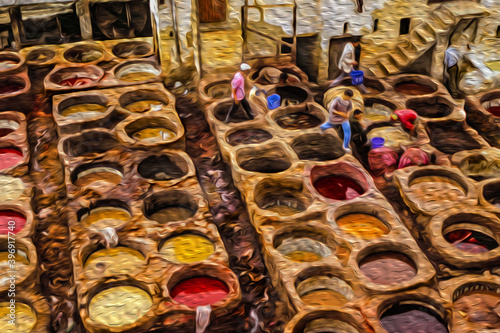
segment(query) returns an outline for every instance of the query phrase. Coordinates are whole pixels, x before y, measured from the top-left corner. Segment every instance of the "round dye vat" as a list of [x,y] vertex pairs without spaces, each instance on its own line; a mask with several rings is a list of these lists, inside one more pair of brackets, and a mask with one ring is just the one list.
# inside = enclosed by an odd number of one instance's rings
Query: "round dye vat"
[[26,223],[26,217],[22,214],[16,211],[10,210],[0,210],[0,234],[6,235],[10,232],[15,234],[23,229]]
[[322,120],[312,114],[303,112],[295,112],[297,113],[292,113],[280,116],[281,117],[276,118],[276,122],[281,128],[290,130],[314,128],[322,124]]
[[468,321],[491,325],[496,328],[500,327],[500,314],[498,310],[500,302],[500,295],[490,291],[476,291],[472,293],[470,292],[462,295],[454,302],[453,306],[455,310],[465,315]]
[[259,157],[255,158],[250,158],[241,162],[240,167],[248,171],[258,172],[265,173],[276,173],[284,171],[288,169],[292,165],[289,161],[283,158],[275,157]]
[[3,137],[4,137],[13,132],[19,128],[19,123],[16,122],[16,121],[5,119],[0,119],[0,138]]
[[185,220],[191,218],[197,212],[190,207],[181,205],[177,206],[171,206],[160,209],[151,214],[149,218],[156,221],[163,223],[177,221]]
[[297,290],[303,303],[312,306],[342,306],[354,297],[354,294],[350,286],[344,281],[336,277],[316,276],[308,279],[300,283]]
[[[16,275],[18,279],[22,277],[25,277],[28,272],[29,267],[30,263],[25,253],[21,250],[17,248],[17,252],[14,259],[9,258],[9,252],[5,251],[0,252],[0,287],[2,288],[8,286],[10,282],[9,278],[11,274],[7,272],[11,270],[17,271]],[[13,270],[8,260],[15,260],[15,267]]]
[[92,209],[89,213],[85,214],[81,217],[81,222],[87,226],[91,226],[101,229],[109,227],[112,228],[117,228],[122,226],[128,223],[132,217],[130,213],[126,210],[122,208],[114,207],[97,207],[99,208]]
[[15,324],[13,325],[9,323],[10,318],[8,315],[11,313],[9,308],[10,302],[0,302],[0,328],[3,333],[27,333],[31,332],[35,325],[37,321],[37,317],[35,311],[29,306],[16,300],[15,307]]
[[365,214],[349,214],[342,217],[335,221],[341,229],[345,232],[359,238],[366,239],[376,239],[381,237],[389,233],[389,229],[384,222],[374,216]]
[[145,42],[134,41],[130,42],[123,42],[115,45],[112,49],[113,54],[121,58],[138,57],[142,57],[148,55],[152,50],[152,44]]
[[131,72],[119,77],[120,81],[131,82],[137,82],[149,80],[156,78],[157,76],[156,74],[148,72]]
[[215,252],[215,248],[212,242],[205,237],[193,234],[185,234],[168,238],[159,251],[164,255],[168,261],[185,264],[203,261],[210,257]]
[[133,286],[120,286],[103,290],[95,295],[90,302],[88,310],[90,318],[97,322],[108,326],[119,327],[131,324],[137,321],[147,313],[153,305],[152,297],[147,292],[140,288]]
[[149,142],[151,143],[165,141],[175,138],[176,133],[164,127],[149,127],[151,128],[146,128],[133,133],[132,137],[137,140],[145,142]]
[[0,82],[0,95],[12,94],[13,93],[20,91],[25,88],[25,85],[18,82],[14,82],[6,80],[2,82]]
[[98,80],[88,77],[80,77],[76,74],[75,76],[62,79],[58,84],[61,86],[72,87],[77,87],[94,83]]
[[180,161],[176,162],[174,158],[166,155],[160,156],[151,156],[147,158],[140,162],[137,168],[139,174],[143,177],[148,179],[152,179],[156,180],[161,181],[171,180],[183,177],[188,172],[184,170],[188,168],[186,161]]
[[232,96],[231,95],[231,89],[229,83],[231,82],[227,81],[229,82],[218,83],[220,84],[215,84],[209,87],[207,87],[206,95],[209,96],[214,99],[221,99]]
[[360,333],[357,329],[350,324],[346,322],[329,318],[322,318],[313,320],[307,324],[301,333]]
[[96,117],[101,115],[106,112],[107,109],[106,106],[98,104],[87,104],[79,104],[71,106],[65,109],[60,113],[64,117],[75,119],[86,119]]
[[435,175],[437,176],[429,176],[419,177],[410,182],[410,189],[415,199],[420,202],[433,202],[437,203],[442,202],[458,202],[466,199],[465,191],[459,183],[448,177]]
[[373,283],[384,285],[389,285],[401,283],[408,281],[417,275],[417,270],[415,265],[411,259],[401,253],[393,252],[382,252],[370,255],[363,259],[359,264],[359,266],[363,274]]
[[105,273],[110,275],[131,274],[145,264],[145,258],[141,252],[125,247],[117,247],[113,248],[99,250],[91,254],[85,262],[84,265],[84,270],[94,276],[100,276]]
[[3,170],[15,166],[21,162],[23,158],[23,156],[22,152],[17,149],[13,148],[0,148],[0,170]]
[[401,333],[403,332],[408,333],[412,332],[439,333],[448,333],[448,330],[440,317],[433,311],[425,307],[417,305],[408,304],[406,305],[398,305],[393,307],[382,315],[380,321],[384,329],[391,333]]
[[163,102],[156,100],[140,100],[142,101],[137,101],[129,104],[125,106],[125,109],[132,112],[139,113],[147,112],[152,111],[157,111],[161,110],[164,104]]
[[498,242],[491,237],[480,232],[471,230],[455,230],[445,234],[445,238],[447,241],[462,251],[472,253],[481,253],[488,252],[498,247]]
[[361,195],[366,191],[356,181],[349,177],[337,175],[327,175],[329,176],[322,177],[314,181],[313,185],[318,192],[318,193],[327,198],[337,200],[348,200],[353,199]]
[[499,117],[500,117],[500,106],[492,106],[487,109],[488,112],[494,116]]
[[398,92],[407,95],[424,95],[433,93],[435,90],[425,85],[420,84],[416,83],[406,82],[401,82],[403,83],[396,84],[395,89]]
[[229,294],[229,290],[225,283],[217,279],[210,277],[206,277],[196,277],[185,280],[179,283],[171,290],[170,294],[173,300],[194,309],[200,306],[210,305],[218,302],[224,299]]
[[35,64],[42,64],[47,62],[51,60],[55,57],[55,51],[54,51],[49,48],[42,48],[44,49],[39,49],[29,52],[26,58],[27,62],[29,62]]
[[313,262],[321,260],[331,255],[332,252],[326,245],[319,241],[309,238],[289,238],[284,240],[276,249],[286,258],[289,260],[297,262]]
[[245,130],[240,130],[235,132],[228,135],[227,141],[230,145],[235,146],[242,144],[255,144],[264,142],[270,140],[273,136],[268,132],[261,129],[249,129]]
[[315,290],[308,293],[302,296],[301,299],[305,304],[312,306],[342,306],[348,302],[347,298],[343,295],[335,291],[328,289],[323,289],[321,290]]
[[97,182],[104,182],[114,184],[119,184],[124,177],[122,172],[113,168],[109,167],[93,167],[78,173],[77,178],[73,183],[78,186],[83,186],[91,184]]

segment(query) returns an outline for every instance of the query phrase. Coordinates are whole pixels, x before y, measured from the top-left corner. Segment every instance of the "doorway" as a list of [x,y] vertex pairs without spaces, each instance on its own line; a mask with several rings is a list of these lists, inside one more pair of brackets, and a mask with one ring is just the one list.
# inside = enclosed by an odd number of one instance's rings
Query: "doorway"
[[[344,48],[347,43],[355,43],[360,41],[361,36],[338,36],[340,37],[335,37],[330,40],[329,51],[329,56],[328,77],[330,80],[335,78],[340,74],[340,70],[338,67],[338,63],[341,56],[343,52]],[[355,50],[356,61],[359,63],[360,57],[361,48],[359,44]]]
[[200,23],[207,23],[226,22],[226,15],[227,7],[226,0],[198,0],[198,10]]

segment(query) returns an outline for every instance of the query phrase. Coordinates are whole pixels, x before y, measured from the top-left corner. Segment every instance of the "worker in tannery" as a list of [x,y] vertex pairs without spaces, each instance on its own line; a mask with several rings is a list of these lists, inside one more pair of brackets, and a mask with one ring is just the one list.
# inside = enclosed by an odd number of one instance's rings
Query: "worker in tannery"
[[250,66],[246,64],[242,64],[240,67],[240,71],[236,72],[233,77],[231,83],[231,94],[233,101],[232,105],[226,117],[225,121],[226,123],[230,122],[232,115],[242,106],[246,114],[249,119],[254,119],[250,105],[246,97],[245,88],[245,78],[242,73],[243,72],[249,70]]
[[[347,43],[345,46],[341,56],[339,60],[338,67],[341,71],[341,74],[334,80],[330,83],[328,87],[332,88],[340,85],[345,78],[350,76],[352,71],[354,71],[354,66],[358,64],[356,60],[355,53],[355,49],[359,44],[359,42],[352,43]],[[366,87],[362,82],[358,84],[355,86],[364,94],[369,93]]]
[[351,131],[349,120],[349,114],[353,107],[352,100],[351,100],[354,94],[351,89],[346,89],[342,95],[336,97],[332,102],[329,109],[329,116],[328,121],[320,126],[320,132],[322,133],[326,130],[331,128],[335,128],[342,127],[343,133],[343,146],[346,151],[349,152],[351,151],[350,147]]

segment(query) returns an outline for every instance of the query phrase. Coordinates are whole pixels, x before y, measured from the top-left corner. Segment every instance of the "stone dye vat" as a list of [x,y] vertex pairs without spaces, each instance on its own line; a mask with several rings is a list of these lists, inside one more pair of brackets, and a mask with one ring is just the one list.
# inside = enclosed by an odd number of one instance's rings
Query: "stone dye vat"
[[326,276],[316,275],[305,279],[300,282],[296,282],[297,293],[298,293],[302,302],[307,305],[312,306],[342,306],[348,303],[352,299],[354,298],[354,293],[350,285],[341,279],[334,276]]
[[132,82],[138,84],[148,82],[153,80],[157,80],[161,72],[161,68],[154,61],[142,60],[131,60],[117,66],[113,71],[114,75],[118,80],[131,83]]
[[320,135],[322,134],[311,133],[298,136],[291,142],[291,147],[297,155],[300,160],[325,161],[333,160],[344,156],[345,152],[342,146],[342,143],[340,139],[334,135],[328,134]]
[[374,283],[386,285],[396,284],[406,282],[410,280],[417,275],[417,269],[412,260],[403,254],[396,252],[381,252],[369,255],[360,261],[359,264],[360,269],[367,278]]
[[187,264],[199,262],[207,259],[214,253],[215,249],[214,245],[211,240],[203,236],[193,233],[186,232],[178,235],[173,236],[165,240],[161,246],[159,252],[169,261],[182,264]]
[[237,146],[243,144],[257,144],[265,142],[272,139],[273,135],[266,130],[257,128],[253,129],[241,129],[233,131],[227,135],[227,142],[232,146]]
[[391,84],[396,92],[402,94],[412,96],[428,95],[433,93],[438,90],[438,86],[434,81],[419,75],[403,75],[391,82]]
[[109,249],[101,249],[88,254],[88,257],[84,260],[84,264],[83,268],[86,274],[97,277],[104,275],[109,275],[132,274],[136,271],[141,269],[146,263],[144,255],[138,251],[130,248],[117,246]]
[[171,191],[158,192],[146,198],[144,202],[144,212],[146,217],[160,223],[167,223],[177,221],[182,221],[193,217],[197,212],[199,207],[197,201],[193,195],[186,191],[176,190],[169,190]]
[[26,63],[30,66],[43,66],[52,64],[56,55],[56,51],[54,49],[46,47],[39,48],[34,48],[30,50],[26,53]]
[[120,228],[124,226],[132,219],[132,215],[129,210],[126,204],[117,200],[102,200],[96,202],[92,207],[82,209],[78,212],[79,220],[85,227],[90,227],[98,229],[109,228]]
[[225,283],[215,278],[205,276],[201,276],[184,280],[174,286],[170,292],[171,297],[175,302],[186,305],[191,308],[195,308],[199,306],[211,305],[222,301],[228,295],[229,290]]
[[405,332],[415,330],[424,330],[430,333],[447,333],[449,332],[445,324],[442,319],[437,313],[422,305],[416,304],[398,304],[394,305],[383,313],[380,320],[382,326],[388,333]]
[[121,42],[117,44],[112,47],[112,53],[117,57],[126,59],[129,58],[136,58],[147,57],[153,53],[153,46],[149,42],[137,41],[130,41],[126,42]]
[[104,71],[99,67],[90,65],[83,67],[79,66],[65,67],[56,66],[46,77],[44,81],[45,88],[50,91],[56,91],[54,92],[62,91],[66,92],[71,90],[82,89],[96,86],[99,81],[104,77]]
[[280,127],[286,130],[302,130],[317,127],[325,122],[328,114],[322,107],[315,103],[307,103],[304,105],[297,105],[280,108],[280,109],[273,112],[270,116],[276,123]]
[[359,312],[349,309],[344,309],[340,310],[334,309],[325,309],[308,309],[297,314],[287,325],[284,332],[287,333],[303,333],[326,332],[359,333],[365,331],[367,327]]
[[64,59],[72,63],[96,63],[104,58],[104,50],[96,45],[86,43],[82,44],[76,45],[66,50],[63,54]]
[[279,173],[288,169],[292,166],[291,158],[289,154],[282,145],[276,144],[268,144],[270,145],[259,147],[258,149],[252,148],[243,148],[238,150],[236,154],[236,164],[242,169],[248,172],[254,172],[270,174]]
[[[16,239],[16,245],[14,253],[10,253],[6,236],[2,239],[0,239],[0,291],[8,291],[10,284],[9,278],[12,270],[11,264],[13,259],[15,260],[16,282],[16,286],[20,287],[32,283],[36,273],[37,263],[37,256],[35,248],[31,241],[31,240],[20,238],[20,237]],[[12,254],[14,254],[14,258],[12,258]]]
[[488,144],[472,129],[460,122],[451,121],[447,121],[442,123],[435,122],[427,124],[427,131],[431,140],[430,143],[437,149],[446,154],[453,154],[465,150],[469,150],[483,148],[487,148]]
[[142,113],[152,111],[159,111],[170,103],[169,96],[165,93],[160,90],[152,89],[139,89],[135,90],[126,92],[120,96],[119,101],[119,105],[126,110],[135,113]]

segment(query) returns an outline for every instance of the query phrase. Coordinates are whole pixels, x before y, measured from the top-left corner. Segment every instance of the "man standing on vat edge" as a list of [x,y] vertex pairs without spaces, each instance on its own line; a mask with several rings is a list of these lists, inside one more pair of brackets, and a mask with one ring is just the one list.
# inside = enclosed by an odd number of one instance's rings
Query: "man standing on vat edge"
[[238,111],[241,104],[248,118],[252,120],[254,117],[248,101],[246,98],[245,87],[245,79],[242,73],[243,72],[250,69],[250,65],[244,63],[240,65],[240,71],[236,72],[232,79],[231,83],[231,87],[233,102],[231,107],[229,111],[226,116],[225,123],[229,122],[233,114]]
[[329,109],[329,116],[328,121],[320,126],[320,133],[330,128],[338,127],[339,125],[342,126],[343,131],[344,135],[343,146],[346,151],[349,152],[351,151],[349,146],[351,137],[351,130],[349,120],[349,113],[353,107],[352,102],[352,98],[354,94],[351,89],[346,89],[342,95],[336,97],[332,102]]
[[[339,60],[338,67],[341,71],[341,74],[334,80],[329,84],[328,88],[332,88],[340,85],[341,81],[347,77],[350,76],[352,71],[354,71],[354,66],[358,64],[356,60],[355,52],[355,48],[359,45],[359,42],[350,43],[350,42],[345,45],[342,54]],[[366,86],[362,83],[360,83],[355,86],[364,94],[368,93]]]

